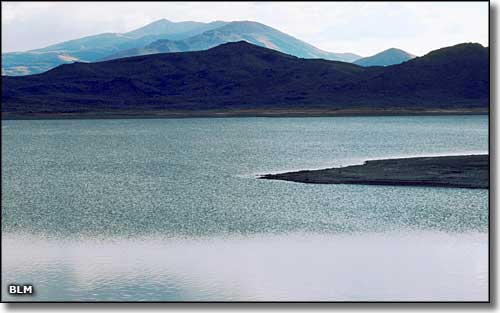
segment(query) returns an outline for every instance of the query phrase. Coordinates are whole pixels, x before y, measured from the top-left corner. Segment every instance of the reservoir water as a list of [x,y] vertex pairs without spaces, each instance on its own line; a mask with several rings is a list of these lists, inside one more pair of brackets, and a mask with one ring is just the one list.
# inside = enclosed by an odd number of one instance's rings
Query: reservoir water
[[[359,164],[366,160],[394,157],[488,153],[488,116],[468,116],[276,118],[125,119],[93,120],[2,120],[2,296],[4,300],[75,301],[273,301],[286,300],[351,301],[488,300],[488,190],[449,188],[343,185],[315,185],[257,179],[259,174]],[[8,284],[33,284],[36,294],[29,296],[10,296],[6,293]]]

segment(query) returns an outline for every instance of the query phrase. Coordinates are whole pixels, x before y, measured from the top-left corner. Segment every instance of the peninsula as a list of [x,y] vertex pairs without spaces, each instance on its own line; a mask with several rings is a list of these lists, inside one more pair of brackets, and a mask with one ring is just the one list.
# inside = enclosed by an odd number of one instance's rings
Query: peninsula
[[445,187],[468,188],[480,188],[485,189],[489,188],[489,155],[464,155],[458,156],[423,157],[388,159],[366,161],[364,164],[344,167],[315,170],[308,170],[276,174],[269,174],[259,177],[263,179],[282,180],[295,182],[317,184],[353,184],[376,185]]

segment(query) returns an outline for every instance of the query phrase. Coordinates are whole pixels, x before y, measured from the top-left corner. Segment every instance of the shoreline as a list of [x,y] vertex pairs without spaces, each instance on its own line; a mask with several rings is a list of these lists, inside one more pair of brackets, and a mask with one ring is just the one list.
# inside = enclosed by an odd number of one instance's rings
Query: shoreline
[[489,109],[482,108],[480,109],[384,109],[380,110],[374,109],[340,109],[336,110],[320,109],[308,109],[302,110],[298,109],[240,110],[221,110],[199,111],[181,111],[171,110],[146,112],[142,111],[116,112],[68,113],[10,113],[2,112],[2,120],[17,120],[72,119],[142,119],[185,118],[227,118],[234,117],[238,118],[245,117],[273,117],[277,118],[286,117],[340,117],[363,116],[421,116],[466,115],[489,115]]
[[350,184],[373,185],[408,186],[437,187],[483,189],[489,189],[489,154],[480,154],[478,155],[462,155],[384,159],[367,161],[360,165],[354,165],[343,167],[314,170],[306,170],[274,174],[261,175],[258,179],[281,180],[300,183],[319,184]]

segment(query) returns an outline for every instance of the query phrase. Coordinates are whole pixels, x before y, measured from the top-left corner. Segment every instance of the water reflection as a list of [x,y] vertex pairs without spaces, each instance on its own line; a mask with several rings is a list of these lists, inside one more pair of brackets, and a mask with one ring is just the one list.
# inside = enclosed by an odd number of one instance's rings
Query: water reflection
[[331,301],[360,300],[488,300],[488,254],[487,233],[470,233],[454,234],[439,232],[392,232],[336,235],[303,234],[244,236],[229,238],[217,237],[201,239],[146,238],[135,240],[110,240],[106,241],[84,240],[49,240],[40,238],[5,236],[1,248],[8,251],[3,260],[4,285],[11,283],[34,283],[37,293],[33,300],[59,300],[200,301],[327,300]]

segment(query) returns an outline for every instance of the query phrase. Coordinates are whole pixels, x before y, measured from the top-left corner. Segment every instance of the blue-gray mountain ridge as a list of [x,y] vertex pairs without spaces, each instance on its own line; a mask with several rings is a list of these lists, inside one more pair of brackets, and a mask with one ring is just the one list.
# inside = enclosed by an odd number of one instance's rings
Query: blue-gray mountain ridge
[[414,55],[400,49],[394,48],[390,48],[374,55],[369,57],[362,58],[354,61],[354,64],[365,66],[386,66],[403,63],[416,57]]
[[206,50],[225,43],[230,42],[243,41],[299,57],[304,58],[316,58],[349,62],[357,60],[361,56],[351,53],[333,53],[324,51],[275,29],[260,23],[249,21],[235,21],[222,26],[182,40],[173,40],[165,39],[156,41],[144,47],[125,50],[109,56],[100,60],[109,60],[118,58],[159,53],[197,51]]
[[204,50],[214,47],[223,43],[244,40],[251,43],[303,58],[319,58],[352,62],[361,57],[352,53],[332,53],[321,50],[309,44],[263,24],[250,21],[239,21],[231,22],[217,21],[209,23],[191,22],[173,22],[162,19],[135,30],[124,33],[104,33],[55,44],[44,48],[21,52],[2,53],[2,75],[26,75],[44,72],[61,64],[77,62],[93,62],[99,60],[106,60],[128,56],[148,54],[163,52],[178,52]]

